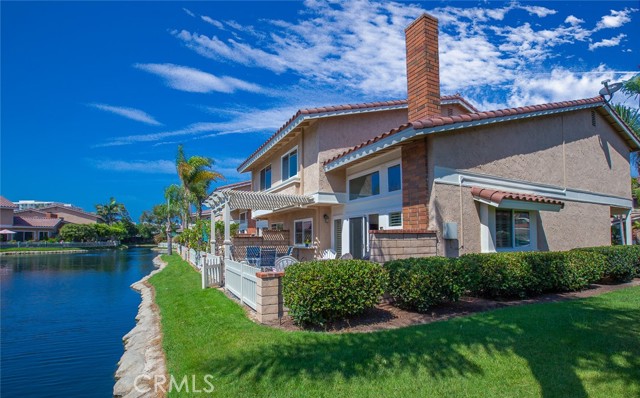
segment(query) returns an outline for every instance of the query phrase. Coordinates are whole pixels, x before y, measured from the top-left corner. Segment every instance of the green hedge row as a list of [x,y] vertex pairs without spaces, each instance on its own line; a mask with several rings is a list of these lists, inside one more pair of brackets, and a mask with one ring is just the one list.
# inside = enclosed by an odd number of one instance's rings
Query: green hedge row
[[324,261],[301,262],[288,267],[283,278],[283,289],[284,303],[289,309],[289,313],[295,322],[300,324],[325,325],[329,322],[343,319],[356,315],[377,304],[385,289],[387,278],[383,268],[378,264],[361,260],[330,260]]
[[284,303],[295,322],[302,324],[325,325],[330,322],[350,317],[375,306],[385,290],[389,293],[399,307],[424,312],[435,305],[458,300],[462,294],[492,298],[523,298],[549,292],[561,292],[581,290],[590,284],[606,278],[618,281],[627,281],[640,274],[640,246],[615,246],[572,250],[567,252],[536,252],[469,254],[456,258],[432,257],[388,261],[384,266],[361,260],[335,260],[298,263],[288,267],[283,280]]
[[631,245],[629,246],[616,246],[598,247],[574,249],[577,252],[595,252],[604,255],[606,259],[605,276],[616,282],[625,282],[629,281],[634,277],[640,277],[640,245]]

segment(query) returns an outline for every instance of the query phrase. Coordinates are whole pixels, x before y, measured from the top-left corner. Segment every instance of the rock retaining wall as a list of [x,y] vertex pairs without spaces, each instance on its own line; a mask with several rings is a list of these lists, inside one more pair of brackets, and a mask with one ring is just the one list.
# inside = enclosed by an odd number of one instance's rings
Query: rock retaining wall
[[162,338],[159,309],[154,302],[155,293],[152,285],[148,283],[148,279],[163,269],[166,264],[158,256],[153,261],[158,268],[131,286],[135,290],[140,292],[142,299],[136,319],[136,326],[123,337],[125,351],[119,362],[115,375],[116,381],[113,392],[114,397],[130,398],[137,397],[165,397],[167,374],[166,363],[162,345]]

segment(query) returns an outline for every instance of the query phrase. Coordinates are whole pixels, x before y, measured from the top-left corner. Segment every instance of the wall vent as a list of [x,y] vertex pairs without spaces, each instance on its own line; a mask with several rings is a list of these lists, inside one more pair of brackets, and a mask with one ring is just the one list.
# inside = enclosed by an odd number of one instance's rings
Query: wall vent
[[595,111],[592,110],[591,113],[591,123],[593,127],[596,127],[596,115]]

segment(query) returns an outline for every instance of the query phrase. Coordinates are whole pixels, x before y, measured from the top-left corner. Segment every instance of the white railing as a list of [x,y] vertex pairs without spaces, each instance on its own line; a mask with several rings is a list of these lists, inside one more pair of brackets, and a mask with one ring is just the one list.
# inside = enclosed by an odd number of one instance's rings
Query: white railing
[[246,304],[250,307],[255,310],[257,306],[256,301],[256,294],[257,282],[256,273],[260,272],[260,268],[254,267],[250,265],[237,262],[229,259],[224,259],[225,265],[224,269],[225,273],[225,288],[241,300],[241,302]]
[[216,286],[222,286],[223,282],[222,262],[220,256],[216,256],[209,254],[205,254],[202,259],[202,263],[203,265],[201,270],[202,276],[202,289],[209,287]]
[[201,274],[202,288],[204,288],[223,285],[223,265],[221,257],[213,255],[209,253],[194,250],[182,245],[174,245],[176,252],[180,255],[182,259],[188,262],[196,268]]

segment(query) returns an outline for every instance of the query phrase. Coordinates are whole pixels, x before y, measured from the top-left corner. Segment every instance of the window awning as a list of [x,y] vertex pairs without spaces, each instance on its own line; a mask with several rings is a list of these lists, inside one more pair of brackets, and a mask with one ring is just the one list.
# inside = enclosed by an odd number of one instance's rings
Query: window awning
[[239,209],[264,210],[270,210],[272,211],[284,208],[291,207],[308,205],[313,203],[313,198],[306,196],[300,195],[245,191],[240,191],[229,189],[225,189],[213,192],[205,202],[211,208],[213,213],[219,214],[222,210],[226,201],[229,203],[229,207],[231,211]]
[[498,208],[547,211],[560,211],[564,206],[564,202],[556,199],[538,195],[510,192],[478,187],[472,187],[471,192],[475,200]]

